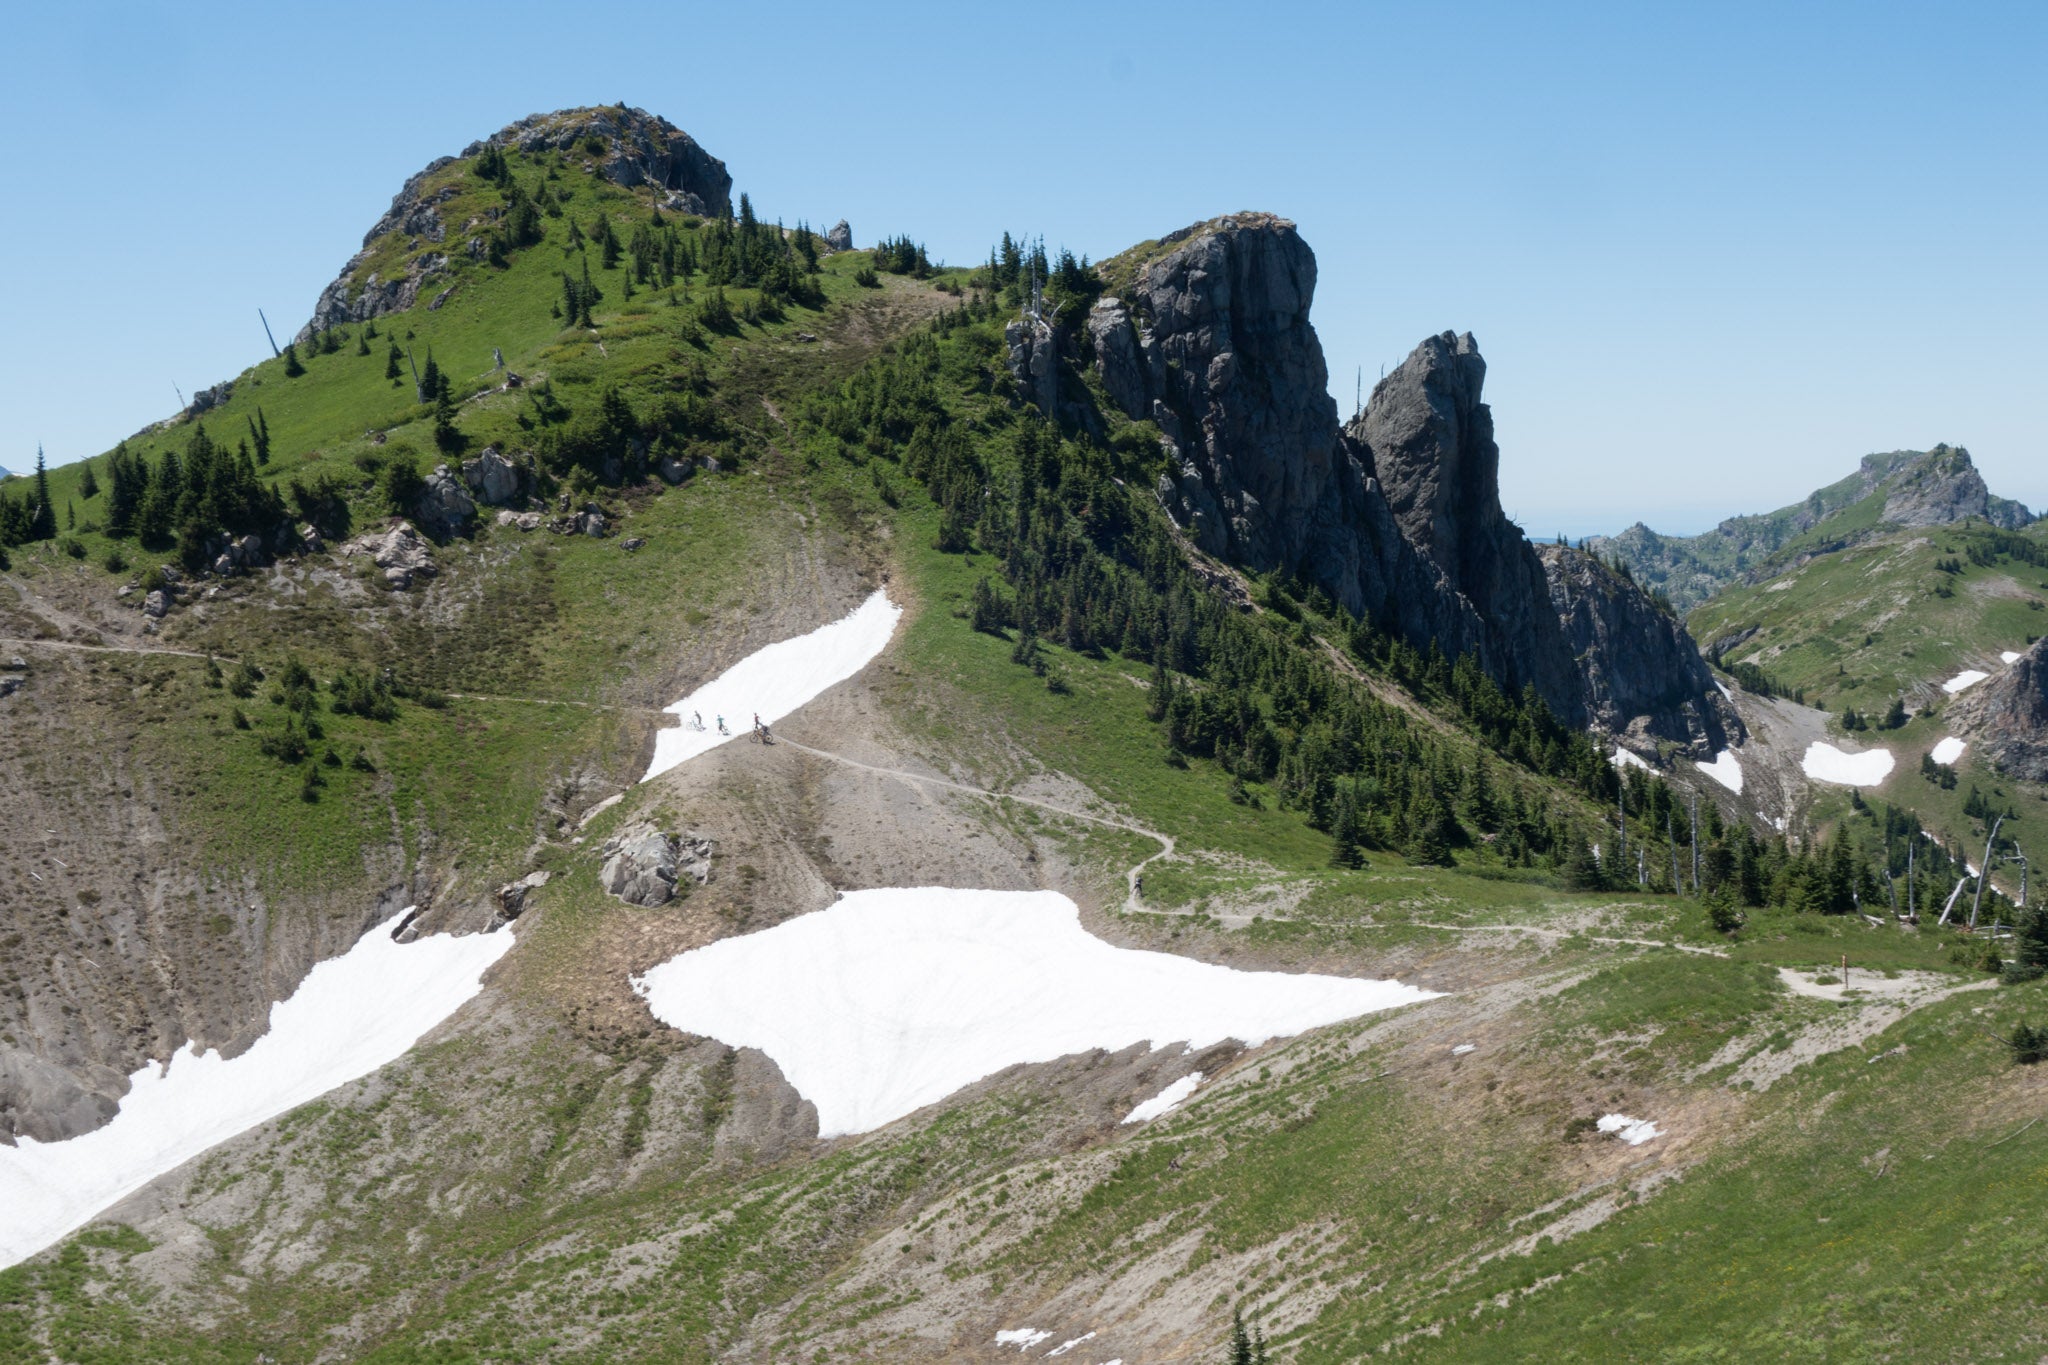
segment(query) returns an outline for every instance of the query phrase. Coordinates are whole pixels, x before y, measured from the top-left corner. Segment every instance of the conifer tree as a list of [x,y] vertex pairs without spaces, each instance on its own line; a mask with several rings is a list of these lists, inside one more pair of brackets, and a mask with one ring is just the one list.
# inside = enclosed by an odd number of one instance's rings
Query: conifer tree
[[32,510],[28,538],[34,540],[50,539],[56,535],[57,526],[48,483],[44,453],[39,444],[34,479],[34,493],[35,505]]
[[283,355],[285,377],[294,378],[304,375],[305,369],[297,355],[294,343],[288,342]]
[[402,380],[401,353],[394,337],[389,343],[384,377],[395,384]]
[[440,397],[442,380],[441,373],[430,346],[421,376],[420,391],[424,402],[434,402]]
[[368,344],[369,337],[367,328],[358,332],[356,355],[360,357],[365,357],[371,355],[371,350]]
[[99,488],[92,460],[88,459],[81,462],[81,471],[79,487],[79,497],[89,500],[98,495]]

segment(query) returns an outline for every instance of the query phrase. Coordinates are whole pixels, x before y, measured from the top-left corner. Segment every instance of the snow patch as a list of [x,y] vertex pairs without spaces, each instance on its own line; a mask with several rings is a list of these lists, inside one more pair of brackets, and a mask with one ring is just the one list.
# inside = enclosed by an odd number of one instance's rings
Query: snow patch
[[2022,656],[2021,652],[2011,651],[2002,651],[2000,656],[2003,664],[2010,665],[2019,661]]
[[1965,752],[1967,745],[1962,739],[1954,737],[1945,737],[1934,746],[1930,756],[1935,763],[1945,765],[1953,764]]
[[[754,713],[773,725],[831,687],[855,675],[885,649],[903,612],[879,589],[850,615],[806,634],[763,647],[665,710],[685,722],[679,727],[656,731],[654,756],[642,781],[655,777],[750,730]],[[730,733],[721,735],[716,724],[722,716]],[[693,729],[692,720],[702,714],[704,730]]]
[[1045,1358],[1051,1358],[1063,1355],[1096,1336],[1095,1332],[1091,1331],[1081,1336],[1067,1341],[1045,1353]]
[[400,945],[381,926],[365,934],[347,953],[314,966],[290,998],[271,1007],[268,1032],[233,1060],[181,1047],[168,1061],[136,1070],[115,1117],[96,1131],[47,1145],[22,1136],[15,1147],[0,1149],[0,1268],[19,1262],[90,1222],[101,1211],[217,1144],[387,1065],[479,992],[483,973],[515,943],[510,931],[463,936],[434,935]]
[[1990,675],[1982,670],[1969,669],[1963,671],[1941,685],[1946,693],[1954,695],[1986,679]]
[[998,1346],[1015,1345],[1021,1352],[1027,1351],[1033,1346],[1050,1338],[1052,1332],[1028,1328],[1000,1330],[996,1333],[995,1341]]
[[1239,971],[1165,953],[1119,949],[1083,931],[1075,903],[1058,892],[927,888],[875,888],[844,893],[834,905],[756,933],[721,940],[662,962],[633,983],[658,1019],[678,1029],[767,1053],[818,1112],[821,1136],[872,1131],[1011,1065],[1047,1061],[1085,1051],[1178,1041],[1202,1048],[1232,1037],[1251,1045],[1437,995],[1393,981],[1292,973]]
[[1700,771],[1735,794],[1741,794],[1744,787],[1744,774],[1739,760],[1732,750],[1724,750],[1716,755],[1712,764],[1694,763]]
[[1125,1124],[1148,1122],[1176,1108],[1195,1091],[1205,1077],[1201,1071],[1195,1071],[1174,1081],[1157,1094],[1136,1106],[1121,1122]]
[[1896,761],[1890,751],[1882,748],[1851,754],[1824,742],[1815,742],[1809,746],[1802,760],[1802,767],[1807,776],[1817,781],[1857,787],[1877,786],[1888,776]]
[[1452,1049],[1452,1056],[1461,1056],[1472,1052],[1476,1050],[1476,1045],[1468,1044],[1455,1045]]
[[1609,1113],[1596,1121],[1599,1132],[1613,1134],[1626,1144],[1633,1146],[1640,1145],[1662,1135],[1654,1121],[1638,1119],[1618,1113]]
[[1650,772],[1657,772],[1656,767],[1633,752],[1618,745],[1609,758],[1610,763],[1618,769],[1631,766]]
[[1724,697],[1731,703],[1735,700],[1734,695],[1726,683],[1717,678],[1714,680],[1716,686]]

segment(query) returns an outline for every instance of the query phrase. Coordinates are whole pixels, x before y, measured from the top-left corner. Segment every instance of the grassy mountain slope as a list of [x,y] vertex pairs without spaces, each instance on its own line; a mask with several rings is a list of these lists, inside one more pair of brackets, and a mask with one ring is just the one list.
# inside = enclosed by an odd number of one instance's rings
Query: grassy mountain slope
[[[864,251],[824,259],[818,305],[721,331],[701,326],[707,277],[627,301],[612,274],[587,330],[548,316],[565,262],[565,217],[503,267],[462,262],[450,302],[381,320],[368,358],[347,340],[289,381],[276,360],[247,372],[207,428],[232,439],[260,404],[275,448],[268,484],[335,474],[357,530],[379,522],[392,457],[432,458],[434,414],[383,377],[386,336],[475,376],[497,345],[528,386],[466,399],[454,423],[467,447],[531,452],[547,498],[602,504],[615,533],[601,538],[486,525],[435,550],[439,574],[401,593],[359,562],[319,553],[194,588],[152,634],[116,591],[159,558],[92,530],[77,468],[51,474],[81,528],[13,551],[4,632],[31,661],[8,716],[12,785],[54,805],[61,771],[79,772],[63,827],[114,870],[94,912],[17,812],[9,866],[38,959],[69,960],[71,926],[120,928],[131,805],[152,806],[153,951],[181,972],[187,1013],[152,1011],[119,982],[73,1008],[234,1031],[397,891],[452,929],[482,926],[501,880],[551,869],[483,997],[403,1062],[216,1149],[53,1252],[0,1275],[0,1359],[488,1361],[994,1359],[998,1329],[1094,1334],[1073,1359],[1217,1359],[1233,1307],[1253,1313],[1284,1359],[1739,1356],[2024,1358],[2042,1350],[2038,1222],[2048,1158],[2042,1075],[2015,1064],[1999,1036],[2048,1014],[2042,981],[1988,991],[1957,936],[1760,904],[1732,939],[1668,886],[1670,791],[1630,784],[1631,839],[1649,838],[1650,889],[1579,890],[1616,786],[1604,757],[1492,697],[1446,663],[1392,650],[1314,596],[1191,560],[1149,498],[1155,433],[1113,421],[1106,443],[1060,440],[1018,407],[999,350],[1014,286],[961,272],[889,273]],[[1055,886],[1111,941],[1245,966],[1403,976],[1445,997],[1261,1049],[1136,1050],[1013,1069],[867,1138],[814,1140],[772,1063],[655,1025],[627,981],[678,951],[818,908],[847,886]],[[749,649],[832,618],[885,578],[907,621],[884,658],[777,729],[793,744],[725,748],[638,787],[657,707]],[[656,911],[625,907],[597,890],[597,845],[638,817],[712,833],[721,857],[711,884]],[[612,388],[657,447],[719,460],[676,488],[632,475],[630,439],[580,464],[561,442]],[[1129,911],[1122,874],[1159,845],[1138,832],[921,782],[921,776],[1105,813],[1178,842]],[[294,655],[315,675],[315,752],[288,764],[261,750],[306,713],[270,695]],[[567,218],[648,219],[649,201],[555,164]],[[393,670],[395,718],[336,714],[333,678],[345,668]],[[1864,993],[1837,1002],[1789,992],[1778,967],[1818,968],[1848,953]],[[1149,1126],[1119,1123],[1132,1105],[1194,1068],[1213,1078],[1187,1107]],[[0,994],[18,1032],[75,976],[43,966],[49,980]],[[1668,1136],[1636,1149],[1590,1130],[1610,1111],[1656,1119]],[[211,685],[206,654],[267,671],[251,698]],[[1742,842],[1705,785],[1710,870]],[[129,443],[155,460],[193,439],[184,422]],[[653,417],[685,394],[703,407],[680,435]],[[1771,876],[1805,887],[1807,865],[1778,849]],[[282,951],[295,918],[326,926]]]

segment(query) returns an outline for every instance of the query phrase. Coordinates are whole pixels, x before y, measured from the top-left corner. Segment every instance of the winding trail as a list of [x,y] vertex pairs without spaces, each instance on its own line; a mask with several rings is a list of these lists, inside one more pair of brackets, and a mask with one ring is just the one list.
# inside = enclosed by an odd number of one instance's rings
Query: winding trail
[[1011,801],[1075,819],[1138,834],[1161,843],[1161,849],[1128,869],[1125,875],[1127,891],[1125,909],[1133,913],[1146,910],[1139,901],[1138,882],[1145,868],[1154,862],[1174,855],[1178,846],[1173,837],[1130,820],[1083,811],[1046,800],[983,788],[943,778],[869,764],[778,736],[772,742],[818,758],[872,774],[944,789],[993,801]]

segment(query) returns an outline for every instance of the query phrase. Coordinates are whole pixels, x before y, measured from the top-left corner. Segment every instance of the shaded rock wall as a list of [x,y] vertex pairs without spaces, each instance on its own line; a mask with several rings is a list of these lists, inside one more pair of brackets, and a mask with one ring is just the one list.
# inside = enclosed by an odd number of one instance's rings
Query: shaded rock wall
[[1290,222],[1269,215],[1239,213],[1164,238],[1144,261],[1112,263],[1119,292],[1096,303],[1085,324],[1095,372],[1111,404],[1127,416],[1156,422],[1169,454],[1157,495],[1202,551],[1256,570],[1295,574],[1419,644],[1474,654],[1511,691],[1531,684],[1566,722],[1714,750],[1742,733],[1685,630],[1619,576],[1560,566],[1560,579],[1500,508],[1499,453],[1483,391],[1485,364],[1470,334],[1431,336],[1377,385],[1365,409],[1340,430],[1320,342],[1308,318],[1315,282],[1315,257]]

